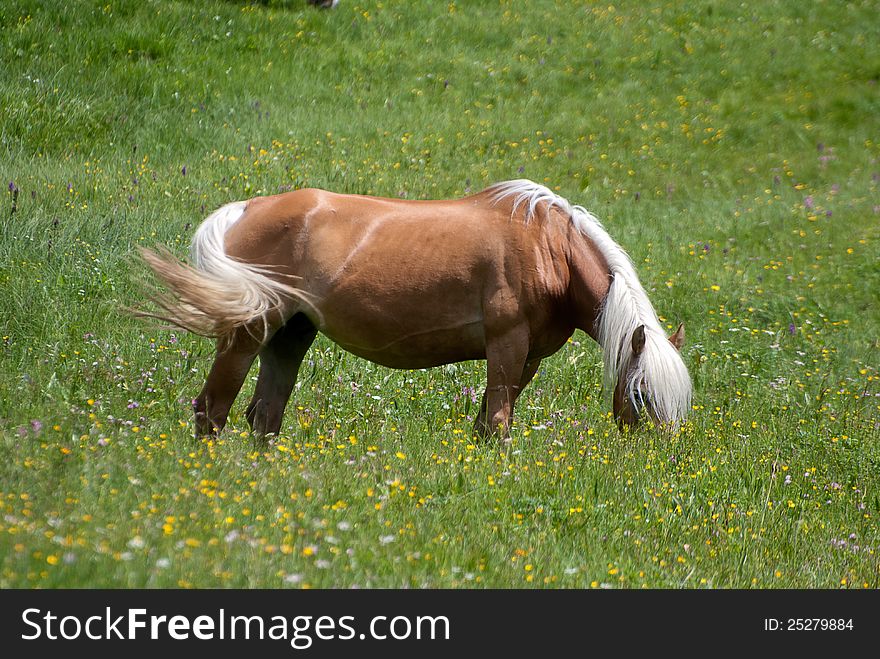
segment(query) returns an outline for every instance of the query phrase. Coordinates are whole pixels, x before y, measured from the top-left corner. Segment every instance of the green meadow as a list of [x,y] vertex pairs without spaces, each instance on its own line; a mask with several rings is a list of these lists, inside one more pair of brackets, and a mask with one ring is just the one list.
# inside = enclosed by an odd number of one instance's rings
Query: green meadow
[[[301,1],[9,0],[0,14],[0,587],[877,588],[880,583],[880,34],[877,2],[476,2],[342,1],[334,10],[319,10]],[[457,197],[503,179],[533,178],[595,213],[631,256],[663,324],[687,326],[683,355],[695,385],[692,415],[678,432],[617,430],[602,383],[601,351],[581,332],[543,366],[519,401],[510,443],[475,441],[470,431],[485,379],[482,361],[396,372],[358,359],[320,336],[307,356],[278,441],[262,443],[251,436],[243,413],[257,374],[253,370],[221,436],[195,439],[190,408],[214,356],[211,341],[147,324],[128,310],[144,303],[149,274],[136,257],[138,246],[164,245],[182,257],[200,220],[225,202],[307,186],[410,199]]]

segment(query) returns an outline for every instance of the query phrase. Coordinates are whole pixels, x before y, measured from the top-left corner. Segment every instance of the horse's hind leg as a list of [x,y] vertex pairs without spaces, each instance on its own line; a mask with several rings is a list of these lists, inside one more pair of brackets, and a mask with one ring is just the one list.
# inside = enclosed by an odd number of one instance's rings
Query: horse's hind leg
[[218,351],[213,365],[203,388],[194,403],[196,434],[200,436],[209,435],[222,430],[226,423],[229,411],[260,348],[260,342],[248,333],[245,328],[240,328],[225,349]]
[[315,326],[302,314],[297,314],[284,325],[260,351],[260,369],[255,392],[246,412],[246,416],[255,434],[261,436],[279,433],[285,408],[295,383],[301,362],[317,334]]

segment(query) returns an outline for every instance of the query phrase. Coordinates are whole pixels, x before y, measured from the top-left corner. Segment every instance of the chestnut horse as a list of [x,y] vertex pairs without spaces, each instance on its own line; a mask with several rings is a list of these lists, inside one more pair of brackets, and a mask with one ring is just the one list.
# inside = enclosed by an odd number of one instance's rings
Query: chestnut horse
[[589,212],[530,180],[513,180],[460,199],[427,201],[400,200],[305,189],[228,204],[207,217],[193,237],[190,266],[167,253],[142,250],[142,256],[173,293],[153,297],[161,309],[153,315],[180,327],[218,340],[215,362],[194,405],[197,434],[210,434],[223,429],[230,409],[256,356],[260,358],[259,376],[246,416],[256,435],[278,434],[301,362],[319,330],[348,352],[385,366],[402,369],[426,368],[464,360],[486,359],[487,383],[474,431],[479,435],[508,434],[515,401],[535,374],[542,359],[558,351],[577,328],[589,334],[603,348],[606,387],[613,391],[613,411],[620,425],[636,425],[641,418],[675,426],[690,409],[691,381],[678,351],[684,339],[683,326],[667,339],[629,258]]

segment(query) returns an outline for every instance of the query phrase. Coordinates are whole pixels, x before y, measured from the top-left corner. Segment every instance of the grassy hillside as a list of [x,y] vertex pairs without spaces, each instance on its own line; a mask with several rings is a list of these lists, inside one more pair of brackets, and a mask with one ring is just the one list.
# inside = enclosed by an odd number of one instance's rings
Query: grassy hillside
[[[348,1],[327,12],[301,2],[9,1],[0,10],[0,358],[0,586],[524,587],[877,587],[880,580],[880,389],[878,349],[880,270],[880,29],[875,2],[658,3]],[[601,353],[582,333],[544,365],[519,403],[511,444],[475,442],[469,434],[484,378],[483,363],[463,363],[426,371],[391,371],[352,357],[321,337],[310,351],[278,443],[261,445],[249,437],[244,411],[249,382],[220,439],[193,439],[190,405],[210,365],[213,347],[207,340],[149,327],[123,311],[142,302],[145,270],[134,257],[137,245],[165,244],[182,256],[197,222],[223,202],[305,186],[409,198],[448,198],[520,176],[536,180],[592,210],[633,258],[649,296],[670,330],[684,320],[689,340],[683,352],[695,384],[694,414],[677,435],[618,432],[601,389]]]

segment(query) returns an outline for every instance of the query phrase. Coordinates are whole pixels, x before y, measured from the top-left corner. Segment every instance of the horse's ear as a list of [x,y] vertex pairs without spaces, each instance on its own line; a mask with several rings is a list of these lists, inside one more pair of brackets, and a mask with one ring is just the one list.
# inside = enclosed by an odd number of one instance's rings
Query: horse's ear
[[637,358],[642,352],[645,345],[645,325],[640,325],[634,330],[631,341],[632,352]]
[[672,334],[669,338],[669,340],[676,349],[676,350],[680,351],[684,343],[685,337],[684,324],[680,323],[676,332]]

